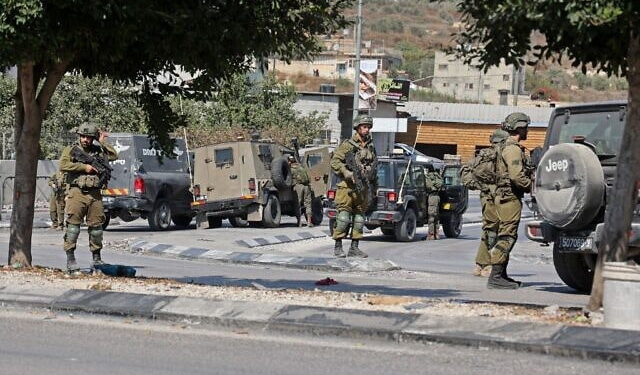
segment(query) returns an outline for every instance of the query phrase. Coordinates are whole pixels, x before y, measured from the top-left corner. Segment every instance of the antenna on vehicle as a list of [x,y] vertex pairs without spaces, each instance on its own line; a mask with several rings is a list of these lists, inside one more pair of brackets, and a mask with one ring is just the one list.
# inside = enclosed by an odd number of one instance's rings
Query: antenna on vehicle
[[194,190],[194,183],[192,170],[191,166],[190,155],[188,140],[187,135],[186,128],[187,127],[183,128],[185,143],[187,155],[188,167],[190,179],[190,186],[192,194],[192,198],[195,203],[196,198],[193,194]]
[[401,185],[398,196],[398,203],[401,204],[403,203],[403,194],[402,194],[405,183],[409,169],[411,165],[415,151],[415,147],[416,147],[419,136],[422,126],[424,115],[424,111],[421,115],[420,122],[417,129],[416,134],[416,135],[413,146],[411,151],[410,158],[405,171],[403,175],[403,179]]

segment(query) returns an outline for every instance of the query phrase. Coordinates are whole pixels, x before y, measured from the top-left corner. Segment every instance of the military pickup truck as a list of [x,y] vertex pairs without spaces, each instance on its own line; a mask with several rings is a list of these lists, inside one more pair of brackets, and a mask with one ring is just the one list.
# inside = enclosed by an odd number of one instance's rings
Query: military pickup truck
[[[191,204],[196,213],[197,228],[213,228],[220,227],[223,219],[228,219],[232,226],[239,227],[250,226],[279,227],[282,215],[295,216],[296,205],[292,186],[293,182],[290,167],[287,160],[288,155],[297,155],[297,149],[283,146],[268,140],[243,140],[206,146],[195,149],[194,189],[195,201]],[[320,147],[306,152],[300,161],[308,170],[314,195],[313,202],[312,222],[317,226],[323,220],[322,199],[326,190],[329,170],[329,153],[327,148]]]
[[[627,102],[611,102],[578,105],[556,108],[551,115],[542,154],[538,161],[532,195],[532,207],[538,219],[528,222],[526,233],[528,238],[535,241],[547,243],[553,242],[553,260],[557,273],[567,285],[579,291],[589,292],[593,281],[596,259],[604,228],[604,213],[606,205],[617,204],[609,199],[615,176],[619,151],[626,119]],[[637,206],[630,233],[629,246],[640,247],[640,206]]]
[[108,187],[102,191],[106,219],[104,229],[108,226],[111,218],[117,217],[126,222],[140,218],[147,219],[150,227],[156,230],[168,230],[172,222],[178,227],[185,228],[192,222],[193,214],[190,205],[193,198],[190,189],[189,160],[184,139],[176,139],[172,157],[164,155],[160,149],[152,147],[147,136],[127,133],[116,133],[109,136],[109,141],[118,153],[118,159],[109,163],[113,169]]
[[[365,217],[365,224],[368,229],[380,228],[384,235],[392,236],[398,241],[406,242],[415,240],[416,228],[425,225],[427,221],[427,200],[428,196],[425,179],[425,171],[432,167],[431,163],[413,158],[409,166],[409,159],[402,150],[397,150],[394,155],[378,157],[377,171],[378,189]],[[460,172],[461,166],[458,159],[454,158],[441,164],[444,186],[440,193],[441,198],[440,211],[440,221],[446,236],[450,238],[456,238],[461,234],[462,226],[462,215],[466,211],[468,203],[468,189],[461,184]],[[330,230],[333,230],[337,213],[334,201],[336,190],[335,186],[340,180],[334,173],[332,186],[327,195],[328,199],[326,204],[325,213],[330,220]]]

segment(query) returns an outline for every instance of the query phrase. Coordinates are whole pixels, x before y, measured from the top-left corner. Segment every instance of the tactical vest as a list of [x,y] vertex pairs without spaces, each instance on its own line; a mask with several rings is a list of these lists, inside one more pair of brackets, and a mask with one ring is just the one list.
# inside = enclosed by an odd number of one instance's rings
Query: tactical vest
[[[70,187],[77,187],[81,189],[91,189],[104,188],[103,186],[99,186],[100,184],[100,177],[96,174],[88,174],[85,172],[67,172],[67,181]],[[92,145],[87,149],[81,148],[83,147],[77,143],[70,147],[79,147],[89,154],[97,158],[99,157],[106,158],[106,156],[101,147],[96,146]],[[78,162],[76,159],[72,157],[72,162]]]

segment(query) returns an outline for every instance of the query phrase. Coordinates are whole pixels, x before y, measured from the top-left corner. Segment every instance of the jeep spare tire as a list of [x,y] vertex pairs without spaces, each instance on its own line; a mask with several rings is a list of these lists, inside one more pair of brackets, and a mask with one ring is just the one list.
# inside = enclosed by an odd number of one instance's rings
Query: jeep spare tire
[[281,156],[273,160],[271,164],[271,177],[274,185],[277,189],[281,190],[289,188],[293,185],[293,180],[292,176],[291,169],[286,156]]
[[542,157],[536,173],[535,188],[536,203],[543,218],[556,227],[569,230],[582,228],[594,219],[604,204],[605,184],[603,169],[597,156],[591,149],[584,145],[572,143],[563,143],[551,147]]

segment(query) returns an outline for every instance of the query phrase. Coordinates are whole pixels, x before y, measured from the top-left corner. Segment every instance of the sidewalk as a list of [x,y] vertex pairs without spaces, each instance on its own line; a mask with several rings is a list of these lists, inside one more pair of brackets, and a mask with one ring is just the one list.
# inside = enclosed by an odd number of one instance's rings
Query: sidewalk
[[402,343],[407,341],[423,343],[434,342],[456,345],[499,348],[522,352],[529,352],[640,364],[640,332],[600,328],[534,322],[512,321],[480,316],[468,317],[440,316],[410,312],[377,311],[263,302],[218,300],[177,296],[144,294],[90,290],[66,289],[57,287],[17,286],[0,284],[0,302],[4,305],[23,307],[47,308],[53,311],[75,311],[98,314],[138,317],[174,321],[185,321],[225,328],[262,330],[276,333],[386,340]]

